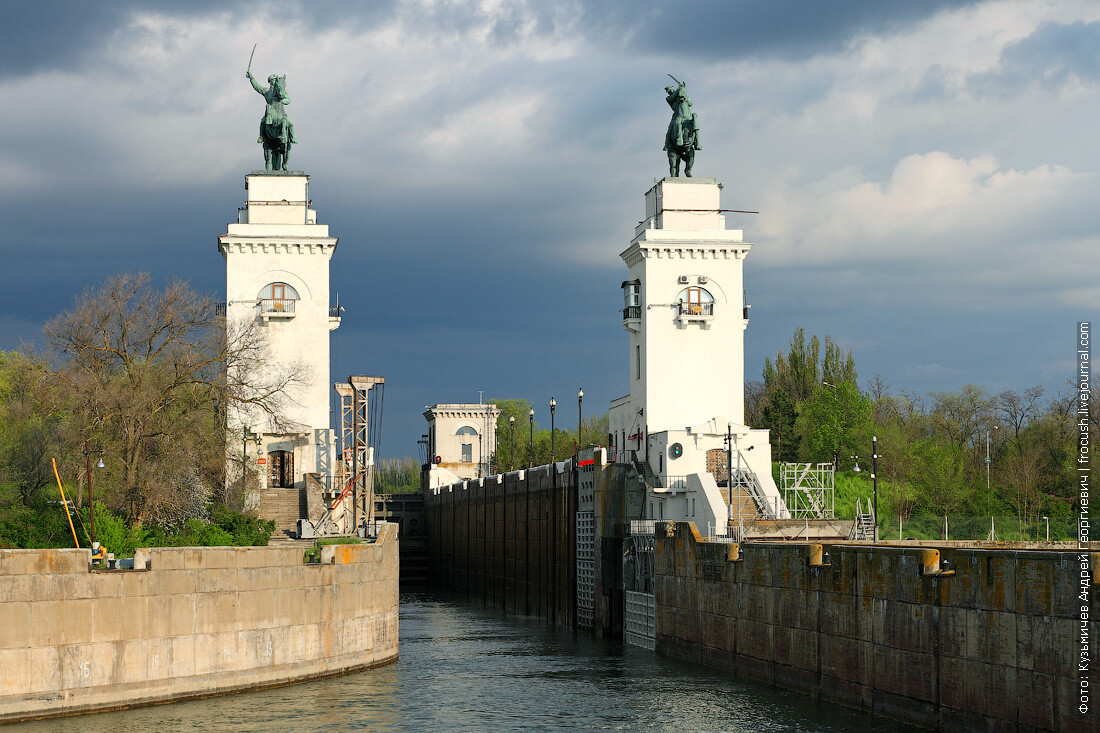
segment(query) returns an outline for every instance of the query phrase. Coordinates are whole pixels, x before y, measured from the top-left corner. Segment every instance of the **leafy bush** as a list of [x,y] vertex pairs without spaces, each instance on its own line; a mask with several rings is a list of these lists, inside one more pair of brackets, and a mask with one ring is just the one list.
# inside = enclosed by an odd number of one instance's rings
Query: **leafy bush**
[[73,547],[73,538],[63,507],[60,503],[50,503],[41,501],[29,506],[16,502],[0,506],[0,547],[25,548],[44,548]]
[[[117,557],[133,557],[135,548],[148,546],[149,534],[140,525],[130,526],[120,517],[112,512],[101,502],[95,501],[95,538],[108,553],[112,553]],[[82,538],[82,546],[91,547],[88,507],[83,507],[79,513],[81,527],[78,531]]]

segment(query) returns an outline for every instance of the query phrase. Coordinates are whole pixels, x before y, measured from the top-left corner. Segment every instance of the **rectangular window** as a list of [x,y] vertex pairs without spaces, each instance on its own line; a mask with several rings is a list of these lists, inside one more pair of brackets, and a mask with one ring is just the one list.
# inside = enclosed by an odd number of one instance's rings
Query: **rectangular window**
[[461,459],[462,462],[472,462],[472,444],[462,444],[462,448]]
[[635,350],[635,379],[640,381],[641,369],[641,362],[640,345],[636,345]]

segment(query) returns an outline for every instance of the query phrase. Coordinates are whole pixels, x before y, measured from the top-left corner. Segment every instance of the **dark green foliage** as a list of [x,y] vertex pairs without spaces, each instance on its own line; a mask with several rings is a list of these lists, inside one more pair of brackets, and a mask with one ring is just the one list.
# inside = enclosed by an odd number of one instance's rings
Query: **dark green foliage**
[[800,440],[796,432],[796,421],[798,414],[794,403],[783,389],[777,389],[771,396],[763,410],[762,418],[763,422],[762,427],[771,430],[771,441],[774,459],[789,462],[798,461]]
[[20,502],[0,503],[0,547],[33,549],[37,548],[74,547],[71,529],[60,502],[52,503],[42,500],[28,506]]
[[[112,512],[97,500],[95,512],[95,537],[107,551],[119,557],[131,557],[137,547],[198,546],[264,546],[274,528],[274,522],[250,517],[220,505],[210,507],[211,522],[191,518],[178,528],[170,531],[157,527],[130,526],[121,515]],[[29,507],[16,503],[0,504],[0,547],[29,548],[74,547],[73,535],[60,502],[43,502]],[[73,523],[82,547],[91,547],[87,506],[73,513]]]
[[[1046,516],[1050,518],[1052,539],[1079,510],[1076,483],[1077,434],[1074,393],[1064,392],[1044,403],[1044,389],[1032,386],[1021,394],[1007,390],[995,396],[976,384],[923,396],[892,394],[880,376],[868,382],[868,394],[858,390],[853,355],[838,348],[828,336],[822,342],[797,329],[787,350],[765,364],[762,382],[751,383],[746,390],[746,418],[751,426],[769,428],[775,460],[808,462],[831,461],[836,455],[841,469],[851,468],[855,454],[864,470],[870,469],[871,436],[878,436],[879,516],[883,528],[933,516],[928,536],[942,537],[943,514],[958,526],[959,537],[978,530],[977,517],[984,517],[983,538],[989,531],[989,518],[994,516],[999,538],[1036,539],[1039,526],[1045,538]],[[836,478],[838,517],[854,511],[854,498],[843,472]],[[1097,429],[1097,407],[1093,400],[1087,420]],[[869,484],[858,496],[870,496]]]
[[374,490],[376,494],[386,494],[415,493],[419,490],[421,466],[417,460],[411,457],[389,458],[380,460],[375,470],[375,477]]
[[[497,424],[496,440],[497,448],[493,458],[492,468],[494,473],[501,473],[534,465],[544,465],[550,462],[552,448],[554,458],[559,461],[573,456],[577,443],[578,417],[577,404],[572,401],[561,400],[556,406],[553,441],[550,430],[539,426],[551,424],[549,406],[542,408],[532,419],[530,402],[525,399],[491,399],[501,411]],[[608,413],[599,416],[591,415],[582,419],[580,447],[607,446]],[[532,427],[534,432],[533,446],[531,442]],[[509,418],[515,417],[514,424]]]

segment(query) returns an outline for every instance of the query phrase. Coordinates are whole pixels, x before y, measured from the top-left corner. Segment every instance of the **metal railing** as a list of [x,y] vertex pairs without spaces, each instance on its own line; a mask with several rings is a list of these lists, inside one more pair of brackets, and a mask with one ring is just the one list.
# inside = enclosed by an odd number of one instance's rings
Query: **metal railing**
[[669,475],[664,477],[658,477],[662,488],[681,490],[685,490],[688,488],[687,475]]
[[622,314],[623,320],[637,320],[641,318],[641,306],[629,306],[622,309]]
[[341,306],[337,305],[330,305],[328,310],[328,314],[330,318],[336,317],[340,317],[341,310],[343,310]]
[[215,316],[225,316],[227,312],[227,305],[225,302],[215,303]]
[[680,316],[713,316],[713,302],[699,303],[691,303],[679,302],[678,305]]
[[293,315],[295,312],[296,299],[262,299],[258,301],[258,306],[261,313],[283,313]]

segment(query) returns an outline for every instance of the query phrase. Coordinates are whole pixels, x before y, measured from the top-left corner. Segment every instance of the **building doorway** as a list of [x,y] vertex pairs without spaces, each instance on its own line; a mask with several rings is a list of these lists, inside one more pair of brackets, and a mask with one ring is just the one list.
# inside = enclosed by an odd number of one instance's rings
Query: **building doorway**
[[276,450],[269,453],[269,488],[294,488],[294,482],[293,451]]

